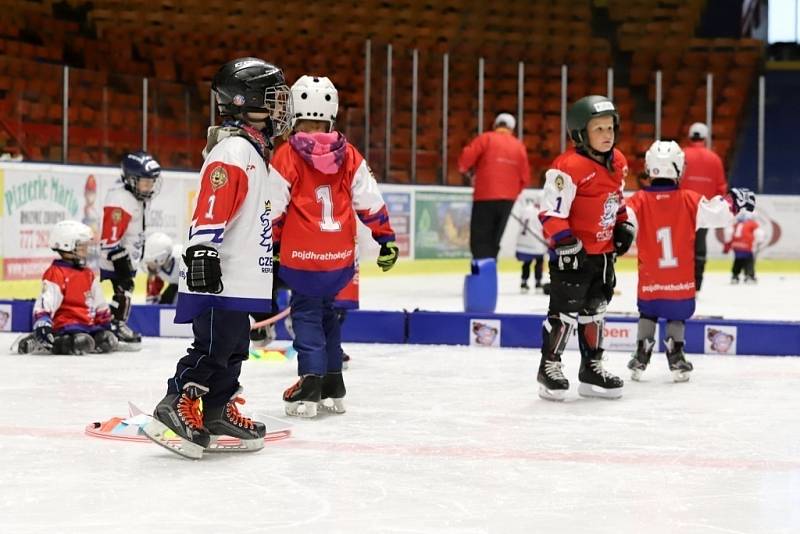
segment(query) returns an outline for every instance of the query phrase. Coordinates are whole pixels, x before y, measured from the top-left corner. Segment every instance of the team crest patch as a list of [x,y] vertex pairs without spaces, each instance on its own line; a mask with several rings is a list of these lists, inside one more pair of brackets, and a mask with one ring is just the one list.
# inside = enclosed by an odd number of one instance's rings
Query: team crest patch
[[222,167],[218,167],[211,173],[210,178],[210,182],[213,190],[215,191],[226,184],[228,180],[227,171]]
[[111,216],[112,222],[115,224],[119,223],[122,219],[122,210],[119,208],[117,208],[112,211]]
[[564,190],[565,184],[564,178],[562,175],[558,175],[555,179],[555,187],[560,191]]
[[615,225],[617,214],[620,203],[616,193],[610,193],[604,204],[604,211],[599,225],[605,228]]

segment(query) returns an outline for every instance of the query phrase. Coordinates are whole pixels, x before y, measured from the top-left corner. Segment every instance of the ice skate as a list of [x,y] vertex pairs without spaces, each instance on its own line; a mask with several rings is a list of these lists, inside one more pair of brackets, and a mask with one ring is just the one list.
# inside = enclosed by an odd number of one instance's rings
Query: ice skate
[[655,343],[654,339],[646,339],[638,340],[637,345],[637,350],[632,356],[627,366],[631,371],[631,379],[638,382],[649,364]]
[[559,356],[552,356],[548,358],[542,357],[538,373],[537,380],[539,383],[539,397],[546,400],[557,401],[563,401],[569,388],[569,383],[563,372],[563,364]]
[[332,413],[341,414],[347,412],[342,399],[346,396],[346,390],[341,372],[327,373],[322,379],[321,384],[321,400],[318,407]]
[[757,283],[757,279],[754,277],[750,276],[746,276],[744,279],[744,283],[748,285]]
[[[168,394],[159,402],[154,411],[153,418],[143,429],[144,434],[154,442],[181,456],[192,459],[201,459],[204,449],[210,445],[210,434],[204,425],[200,398],[209,391],[206,387],[191,382],[184,385],[182,392],[178,394]],[[167,434],[170,430],[176,434],[180,441],[176,442]]]
[[321,395],[322,377],[315,375],[304,375],[292,386],[285,391],[283,397],[285,404],[285,412],[287,415],[305,418],[314,418],[317,414],[317,409],[321,399]]
[[675,382],[687,382],[690,378],[690,374],[693,369],[693,364],[685,359],[684,348],[684,342],[676,342],[671,337],[664,341],[667,348],[667,356],[669,367]]
[[[210,434],[210,445],[207,449],[208,452],[244,451],[253,452],[263,449],[266,432],[266,427],[264,423],[256,421],[244,416],[239,412],[237,404],[244,404],[245,400],[238,395],[242,391],[240,387],[232,398],[223,406],[204,409],[204,419],[206,428]],[[219,436],[230,436],[240,439],[240,444],[229,446],[218,443]]]
[[522,294],[526,294],[529,292],[530,288],[526,280],[522,280],[520,287],[520,290]]
[[346,371],[349,367],[350,357],[347,353],[343,352],[342,355],[342,369]]
[[578,390],[579,395],[586,397],[595,397],[612,399],[621,398],[624,384],[623,380],[605,370],[603,366],[603,350],[596,350],[589,357],[582,356],[579,377],[580,384]]
[[737,276],[733,276],[730,283],[733,285],[738,285],[740,282],[739,278]]
[[120,344],[120,349],[131,350],[138,350],[141,346],[141,335],[138,333],[133,331],[124,321],[114,320],[111,324],[111,331],[117,338]]

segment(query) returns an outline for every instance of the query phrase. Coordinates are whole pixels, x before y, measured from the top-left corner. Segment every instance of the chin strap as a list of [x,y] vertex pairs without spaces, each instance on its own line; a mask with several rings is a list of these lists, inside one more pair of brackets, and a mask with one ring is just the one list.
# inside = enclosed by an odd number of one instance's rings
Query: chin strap
[[613,146],[610,151],[604,152],[599,152],[590,147],[588,145],[584,146],[579,146],[575,150],[585,156],[589,157],[593,159],[602,158],[604,166],[609,170],[613,170]]

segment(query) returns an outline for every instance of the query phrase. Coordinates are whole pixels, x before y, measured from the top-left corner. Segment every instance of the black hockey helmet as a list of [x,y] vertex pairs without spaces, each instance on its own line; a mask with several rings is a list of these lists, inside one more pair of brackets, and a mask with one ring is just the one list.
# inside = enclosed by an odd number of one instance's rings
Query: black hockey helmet
[[[121,165],[121,170],[122,180],[126,188],[139,199],[143,200],[151,198],[157,194],[160,190],[161,184],[160,173],[161,175],[161,167],[157,160],[151,155],[144,151],[136,151],[125,155],[122,160]],[[149,191],[140,191],[138,185],[139,180],[143,178],[151,179],[154,181],[153,186]]]
[[289,129],[289,119],[292,115],[291,94],[283,72],[279,67],[258,58],[245,57],[233,60],[223,65],[214,77],[212,83],[212,89],[215,93],[218,110],[221,115],[246,120],[246,113],[268,113],[270,119],[267,123],[269,137],[279,136]]
[[620,123],[620,117],[614,105],[611,100],[604,96],[598,95],[590,95],[577,100],[569,109],[567,115],[567,127],[569,136],[579,149],[590,150],[588,143],[587,126],[590,120],[598,117],[607,116],[613,117],[615,136],[618,134]]

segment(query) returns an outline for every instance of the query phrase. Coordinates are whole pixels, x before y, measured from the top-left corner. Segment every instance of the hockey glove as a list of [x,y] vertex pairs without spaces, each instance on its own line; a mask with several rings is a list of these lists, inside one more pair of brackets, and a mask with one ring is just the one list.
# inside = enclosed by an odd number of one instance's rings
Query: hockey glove
[[399,249],[394,241],[390,241],[383,244],[382,243],[377,261],[378,266],[385,272],[391,269],[398,259]]
[[556,256],[555,266],[560,271],[579,270],[586,258],[586,252],[580,240],[573,238],[563,241],[555,247],[554,251]]
[[635,227],[630,221],[624,221],[615,225],[613,235],[614,246],[617,256],[622,256],[629,250],[635,238]]
[[730,191],[735,210],[737,213],[742,210],[745,210],[750,212],[754,211],[756,200],[754,192],[746,188],[732,188]]
[[134,271],[133,267],[131,263],[128,251],[123,247],[117,247],[108,252],[107,256],[108,260],[112,262],[116,279],[117,278],[124,279],[132,278]]
[[217,250],[211,247],[202,245],[197,245],[187,248],[183,258],[187,268],[187,286],[190,291],[197,292],[217,294],[222,292],[223,288],[221,268],[219,254]]
[[47,319],[39,319],[34,325],[34,336],[37,341],[49,349],[52,348],[54,341],[54,337],[52,329],[52,324]]

